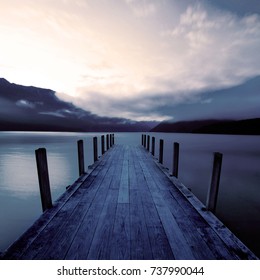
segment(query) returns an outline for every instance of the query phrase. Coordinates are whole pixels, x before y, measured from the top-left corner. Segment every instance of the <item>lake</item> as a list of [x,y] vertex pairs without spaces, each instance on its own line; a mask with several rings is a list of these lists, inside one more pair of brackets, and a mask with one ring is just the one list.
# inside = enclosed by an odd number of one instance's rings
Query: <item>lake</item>
[[[159,139],[164,139],[165,144],[164,153],[164,165],[172,170],[172,158],[173,142],[180,142],[180,150],[179,178],[204,204],[206,200],[207,190],[210,183],[213,161],[213,152],[223,152],[223,160],[219,194],[216,215],[255,253],[260,257],[260,136],[209,135],[166,133],[148,133],[156,138],[156,157],[158,157],[158,147]],[[98,146],[100,155],[100,136],[106,133],[75,133],[29,132],[0,132],[0,251],[4,250],[20,236],[42,213],[36,167],[35,150],[44,146],[47,150],[50,180],[53,202],[65,191],[67,186],[73,183],[78,178],[77,145],[77,140],[84,139],[85,166],[93,164],[92,140],[93,136],[98,136]],[[141,133],[115,133],[115,142],[119,144],[141,145]]]

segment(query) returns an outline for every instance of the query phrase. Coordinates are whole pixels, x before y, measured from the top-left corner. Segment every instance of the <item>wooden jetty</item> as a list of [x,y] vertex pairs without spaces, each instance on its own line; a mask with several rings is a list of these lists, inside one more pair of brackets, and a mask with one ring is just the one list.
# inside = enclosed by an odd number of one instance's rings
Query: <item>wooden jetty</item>
[[88,173],[84,173],[81,165],[81,176],[55,203],[45,210],[38,220],[2,255],[2,259],[68,259],[93,260],[102,259],[106,260],[145,259],[179,259],[183,260],[230,259],[258,259],[255,255],[227,228],[184,186],[180,183],[177,178],[169,175],[167,170],[142,146],[115,145],[103,154],[104,143],[102,143],[102,157],[96,160]]

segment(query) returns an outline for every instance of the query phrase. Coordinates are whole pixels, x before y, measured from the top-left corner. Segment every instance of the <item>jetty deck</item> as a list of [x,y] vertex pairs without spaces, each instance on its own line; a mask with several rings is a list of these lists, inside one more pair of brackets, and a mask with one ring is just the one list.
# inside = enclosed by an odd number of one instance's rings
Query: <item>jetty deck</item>
[[167,171],[142,147],[114,145],[92,167],[89,171],[78,179],[56,202],[51,209],[46,210],[34,224],[3,254],[2,259],[70,259],[93,260],[102,259],[106,260],[145,259],[179,259],[183,260],[202,259],[258,259],[253,253],[209,211],[205,211],[204,205],[186,188],[174,177],[169,176]]

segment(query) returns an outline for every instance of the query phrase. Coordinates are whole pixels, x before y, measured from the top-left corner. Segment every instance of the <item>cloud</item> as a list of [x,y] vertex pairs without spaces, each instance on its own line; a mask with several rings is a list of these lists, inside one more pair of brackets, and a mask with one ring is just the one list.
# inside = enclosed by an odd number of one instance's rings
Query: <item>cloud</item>
[[57,111],[58,112],[40,112],[37,114],[42,115],[48,115],[57,117],[61,118],[65,118],[65,116],[61,113]]
[[51,88],[59,93],[58,96],[98,115],[113,117],[125,117],[138,120],[151,118],[159,120],[176,117],[174,107],[180,104],[199,103],[210,98],[203,98],[203,92],[229,87],[243,83],[247,79],[260,74],[260,58],[259,54],[260,38],[260,17],[256,14],[241,16],[220,9],[200,1],[189,1],[165,0],[161,1],[153,0],[97,1],[93,0],[59,1],[42,0],[36,1],[28,0],[22,1],[12,0],[13,5],[8,4],[10,0],[0,4],[0,53],[4,55],[1,59],[0,71],[6,78],[17,83]]
[[235,85],[245,80],[245,79],[259,74],[260,70],[259,64],[260,60],[257,54],[257,49],[260,44],[260,17],[256,15],[248,16],[241,18],[229,13],[209,12],[201,5],[189,6],[185,12],[180,17],[180,21],[174,28],[166,30],[162,33],[162,37],[168,37],[169,48],[170,48],[180,55],[177,59],[179,63],[187,65],[179,77],[183,83],[183,79],[187,80],[186,86],[185,90],[203,90],[209,88],[215,88]]
[[140,17],[146,17],[154,15],[156,13],[158,4],[158,1],[148,0],[125,0],[125,1],[129,6],[135,16]]
[[33,109],[35,108],[35,104],[29,101],[25,100],[18,100],[16,103],[16,104],[18,107],[27,108]]
[[[258,48],[260,44],[260,19],[258,15],[252,15],[240,17],[230,13],[212,9],[208,10],[201,4],[189,5],[176,22],[172,24],[172,28],[162,29],[158,33],[150,42],[150,50],[142,47],[133,53],[128,49],[128,53],[131,57],[133,70],[126,64],[121,64],[122,68],[100,69],[96,76],[92,74],[84,78],[83,86],[77,90],[78,99],[73,101],[78,105],[101,115],[110,116],[122,116],[138,120],[150,118],[160,120],[174,118],[174,106],[183,103],[209,103],[213,100],[208,98],[202,102],[200,96],[207,91],[230,87],[243,83],[246,79],[260,74],[260,58],[258,54]],[[169,109],[169,105],[173,107],[172,113]]]

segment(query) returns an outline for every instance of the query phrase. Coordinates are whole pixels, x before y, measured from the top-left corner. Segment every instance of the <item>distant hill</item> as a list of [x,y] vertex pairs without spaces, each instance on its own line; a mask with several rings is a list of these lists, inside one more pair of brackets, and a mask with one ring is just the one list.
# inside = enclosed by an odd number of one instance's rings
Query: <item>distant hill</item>
[[189,121],[177,122],[175,123],[163,122],[158,125],[151,130],[151,132],[167,132],[186,133],[190,133],[213,134],[226,134],[249,135],[260,135],[260,118],[254,118],[256,119],[241,120],[237,121],[223,120],[209,120]]
[[126,119],[100,117],[77,107],[70,103],[61,100],[56,96],[54,91],[30,86],[24,86],[13,84],[2,78],[0,78],[0,131],[56,131],[95,132],[100,131],[104,132],[109,131],[113,132],[118,131],[148,131],[158,123],[152,122],[136,122]]
[[158,100],[158,96],[154,97],[153,101],[158,103],[158,107],[154,107],[155,111],[162,113],[167,116],[172,116],[174,121],[178,122],[194,120],[210,120],[214,119],[223,120],[240,120],[259,118],[260,116],[260,76],[258,76],[249,79],[238,85],[216,89],[209,89],[205,91],[199,92],[189,99],[175,103],[171,100],[171,96],[169,96],[169,100],[163,106]]

